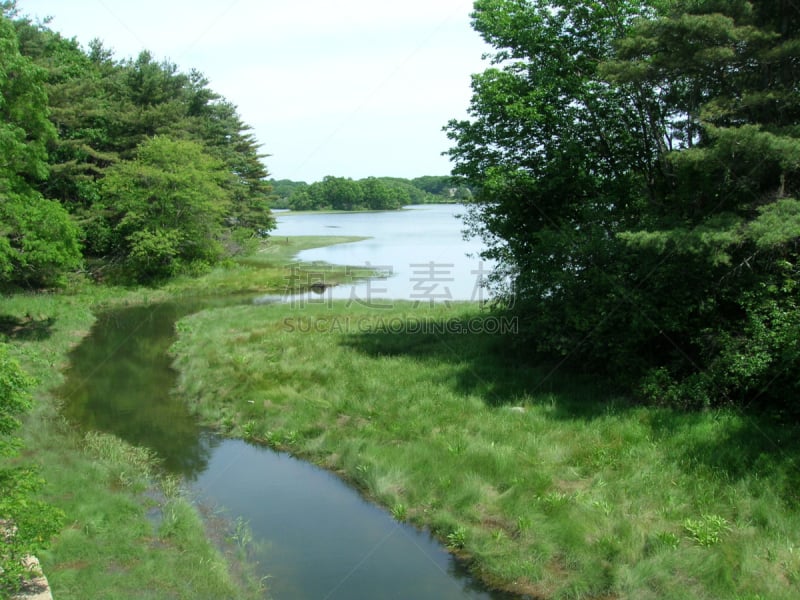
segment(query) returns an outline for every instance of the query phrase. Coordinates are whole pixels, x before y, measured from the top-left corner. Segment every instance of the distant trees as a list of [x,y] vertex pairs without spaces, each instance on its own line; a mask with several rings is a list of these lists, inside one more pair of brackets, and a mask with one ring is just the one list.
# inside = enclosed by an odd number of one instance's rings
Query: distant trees
[[371,177],[359,180],[331,176],[327,176],[321,181],[310,184],[287,181],[273,182],[277,192],[279,207],[297,210],[394,210],[410,204],[418,204],[461,201],[472,196],[468,188],[454,184],[450,176],[428,176],[411,180],[391,177]]
[[652,400],[694,406],[772,401],[785,409],[800,390],[800,312],[797,305],[800,276],[800,69],[800,13],[791,3],[748,0],[642,0],[619,2],[577,2],[573,0],[477,0],[473,25],[496,50],[491,67],[474,78],[470,119],[449,123],[455,172],[478,191],[468,220],[473,233],[486,239],[489,256],[500,263],[493,280],[499,294],[527,326],[523,347],[610,375]]
[[[231,104],[208,88],[208,82],[199,72],[181,73],[173,63],[156,61],[147,50],[132,59],[117,60],[97,39],[86,50],[45,27],[19,17],[14,2],[2,3],[1,34],[3,39],[0,116],[0,128],[9,130],[0,149],[4,159],[0,180],[5,181],[0,191],[10,199],[0,209],[0,223],[10,234],[0,242],[0,281],[41,285],[55,282],[63,272],[74,269],[85,259],[96,265],[113,266],[112,273],[139,280],[175,273],[188,266],[209,263],[222,256],[221,248],[233,253],[270,230],[275,224],[269,209],[271,190],[258,144]],[[181,146],[198,165],[190,165],[183,159],[174,165],[193,173],[182,180],[176,176],[169,185],[195,185],[199,173],[206,173],[225,198],[212,213],[199,211],[213,221],[189,255],[187,239],[197,233],[189,221],[181,221],[171,235],[146,228],[137,234],[141,244],[122,243],[113,215],[125,202],[136,204],[137,199],[122,200],[126,189],[119,178],[130,177],[156,149],[177,159],[174,149]],[[181,247],[168,269],[143,268],[136,258],[121,255],[136,248],[171,253],[176,244]],[[185,225],[180,244],[172,238]],[[137,179],[134,195],[141,193],[142,178]],[[135,227],[133,218],[128,218],[126,227]],[[118,269],[134,268],[134,272],[124,273]],[[32,219],[43,226],[29,226]],[[133,231],[122,237],[130,241]],[[102,182],[111,174],[113,182]]]

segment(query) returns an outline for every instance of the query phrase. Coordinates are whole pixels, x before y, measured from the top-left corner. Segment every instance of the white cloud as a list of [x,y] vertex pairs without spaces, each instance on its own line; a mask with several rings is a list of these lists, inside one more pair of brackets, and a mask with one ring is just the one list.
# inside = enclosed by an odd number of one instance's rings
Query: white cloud
[[408,177],[449,172],[449,165],[439,154],[449,146],[441,128],[450,118],[463,116],[469,100],[469,75],[485,67],[479,59],[486,48],[469,24],[471,0],[405,0],[401,2],[374,0],[219,0],[214,2],[177,0],[85,0],[66,3],[55,0],[18,0],[18,9],[32,16],[53,15],[52,28],[85,44],[97,36],[121,58],[135,56],[143,48],[177,63],[182,70],[196,68],[210,79],[212,88],[236,104],[244,121],[252,125],[264,151],[274,155],[265,161],[274,177],[314,181],[328,174],[344,176],[393,175]]

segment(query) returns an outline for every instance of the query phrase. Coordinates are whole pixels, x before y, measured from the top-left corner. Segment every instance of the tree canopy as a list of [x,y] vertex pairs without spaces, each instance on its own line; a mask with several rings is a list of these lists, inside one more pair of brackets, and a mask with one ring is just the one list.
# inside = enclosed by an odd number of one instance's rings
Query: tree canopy
[[12,24],[5,19],[0,19],[0,232],[0,283],[12,282],[23,285],[48,285],[57,282],[62,271],[76,267],[80,260],[77,229],[64,209],[57,202],[44,198],[35,187],[47,174],[47,144],[54,139],[55,131],[48,118],[47,97],[45,91],[45,72],[20,53],[17,37]]
[[[8,233],[0,243],[0,282],[48,286],[84,262],[93,269],[110,265],[121,278],[144,281],[157,275],[165,276],[241,249],[244,241],[264,236],[275,224],[269,209],[271,190],[257,141],[237,113],[236,107],[209,88],[209,82],[197,71],[183,73],[170,61],[158,61],[145,49],[137,57],[119,60],[96,39],[87,48],[19,15],[14,2],[4,2],[0,22],[3,53],[0,57],[0,153],[4,159],[0,168],[0,191],[5,199],[0,212],[0,227]],[[215,210],[209,212],[202,196],[184,189],[184,201],[198,204],[190,212],[212,220],[198,241],[188,242],[197,233],[191,220],[182,220],[169,230],[144,226],[145,213],[152,217],[153,210],[120,217],[122,207],[142,206],[143,180],[135,171],[144,166],[160,169],[186,169],[185,177],[174,173],[169,185],[213,189]],[[159,253],[146,269],[132,253],[146,248]],[[149,182],[151,194],[160,195],[165,189],[164,180]],[[119,229],[122,220],[130,227],[143,226],[141,232],[122,235]],[[175,250],[175,258],[167,269],[151,269]],[[173,158],[154,165],[146,164],[156,151]],[[175,194],[157,201],[176,202]],[[131,198],[122,199],[128,189],[133,190]]]
[[520,313],[527,326],[523,347],[615,378],[650,400],[701,406],[731,402],[746,404],[771,401],[784,409],[798,388],[800,313],[797,309],[798,249],[800,238],[800,94],[800,13],[788,2],[689,0],[634,0],[599,2],[564,0],[477,0],[473,25],[495,49],[490,68],[474,77],[469,119],[448,124],[455,173],[479,191],[469,216],[469,230],[487,240],[487,255],[500,263],[492,282],[505,305]]

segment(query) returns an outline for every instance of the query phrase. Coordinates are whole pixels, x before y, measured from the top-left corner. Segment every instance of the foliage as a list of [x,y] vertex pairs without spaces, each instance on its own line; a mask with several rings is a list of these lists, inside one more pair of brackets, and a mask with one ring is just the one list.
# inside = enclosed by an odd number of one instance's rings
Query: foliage
[[[47,547],[52,537],[59,531],[64,514],[44,503],[34,499],[33,494],[44,483],[34,469],[0,465],[0,539],[3,543],[0,549],[0,595],[18,589],[27,574],[22,559]],[[30,408],[29,388],[34,383],[21,369],[18,363],[10,357],[5,344],[0,344],[0,456],[5,464],[7,458],[14,455],[19,443],[9,436],[20,426],[19,415]]]
[[462,187],[449,187],[450,177],[425,177],[412,180],[388,177],[370,177],[359,180],[331,176],[327,176],[321,181],[310,184],[286,181],[278,182],[281,197],[280,206],[297,210],[394,210],[410,204],[421,204],[465,199],[470,195],[469,190]]
[[797,548],[786,542],[786,532],[798,529],[798,425],[781,423],[767,415],[744,415],[736,410],[684,411],[667,407],[638,407],[609,392],[604,382],[530,362],[509,343],[509,336],[455,333],[456,327],[426,333],[420,322],[452,324],[499,318],[472,305],[421,306],[400,302],[379,311],[344,301],[301,306],[233,306],[200,312],[179,321],[174,365],[179,373],[178,393],[209,424],[228,423],[230,436],[243,436],[296,454],[343,475],[398,518],[429,529],[468,561],[474,573],[494,586],[534,598],[585,597],[654,598],[733,598],[751,595],[788,600],[796,596]]
[[486,72],[474,76],[470,120],[449,123],[455,173],[479,191],[467,222],[471,232],[487,240],[487,255],[500,263],[493,280],[503,299],[527,324],[525,347],[609,376],[652,400],[690,406],[759,401],[793,409],[799,360],[797,304],[800,170],[800,103],[797,95],[798,11],[787,3],[650,0],[602,3],[567,0],[480,0],[475,4],[474,27],[497,49]]
[[134,159],[117,163],[109,168],[100,184],[101,197],[106,206],[106,220],[110,231],[109,250],[123,262],[127,274],[141,282],[171,276],[195,262],[214,263],[223,253],[219,241],[223,226],[223,218],[231,201],[231,195],[225,184],[228,174],[221,163],[208,154],[198,143],[189,141],[174,141],[164,137],[155,137],[140,146]]
[[[66,364],[70,354],[88,333],[96,318],[92,315],[102,307],[147,303],[167,295],[149,288],[131,290],[95,285],[71,286],[66,292],[17,294],[3,298],[3,317],[23,322],[26,314],[36,315],[37,321],[56,324],[47,329],[47,335],[30,335],[21,330],[7,332],[14,341],[6,349],[38,383],[31,391],[36,400],[16,434],[22,441],[24,453],[10,460],[12,465],[36,465],[47,484],[36,495],[67,514],[66,524],[46,551],[37,554],[55,598],[117,598],[121,599],[162,598],[264,598],[264,592],[249,566],[232,549],[201,516],[189,498],[176,493],[174,479],[161,480],[164,465],[153,462],[153,451],[132,446],[112,435],[94,432],[86,435],[61,415],[65,399],[54,392],[63,382],[63,371],[53,366]],[[160,517],[174,525],[176,513],[180,513],[180,536],[174,536],[174,527],[156,528]]]
[[318,210],[322,209],[345,210],[384,209],[397,209],[409,203],[409,196],[403,193],[403,188],[399,186],[389,186],[379,179],[373,178],[357,181],[347,178],[327,176],[320,182],[316,182],[306,186],[295,189],[288,198],[288,205],[295,210]]
[[63,272],[77,267],[80,263],[77,229],[59,204],[43,198],[32,186],[47,175],[46,145],[53,138],[54,130],[47,118],[47,97],[43,86],[44,72],[19,53],[17,36],[11,22],[0,14],[0,158],[0,266],[0,283],[38,286],[58,283]]
[[[134,268],[128,279],[169,275],[185,253],[170,254],[194,231],[184,231],[181,243],[163,232],[141,230],[138,248],[157,251],[150,264],[142,264],[141,252],[120,263],[121,246],[115,244],[119,235],[111,229],[108,202],[101,195],[102,181],[109,173],[118,175],[122,164],[138,160],[139,147],[156,137],[198,144],[229,176],[217,181],[228,197],[223,214],[213,220],[224,228],[215,236],[225,240],[225,249],[233,255],[275,227],[269,208],[271,190],[257,141],[238,115],[235,106],[210,89],[208,80],[197,71],[182,73],[171,61],[157,61],[146,49],[134,58],[119,60],[96,39],[86,51],[73,39],[65,39],[42,24],[20,16],[13,1],[3,4],[3,32],[18,41],[17,60],[11,51],[3,53],[3,61],[18,61],[0,71],[14,70],[16,76],[3,81],[15,83],[13,93],[3,94],[15,102],[5,103],[0,128],[8,124],[13,135],[2,136],[9,144],[0,150],[15,160],[8,162],[28,187],[6,186],[27,205],[41,204],[49,219],[43,227],[11,234],[12,247],[0,246],[0,270],[34,285],[42,285],[56,273],[76,267],[81,257],[75,236],[82,235],[82,252],[93,266],[115,260],[117,267]],[[221,252],[204,253],[203,261],[221,259]],[[26,142],[11,146],[14,135]],[[35,243],[36,255],[27,247]]]

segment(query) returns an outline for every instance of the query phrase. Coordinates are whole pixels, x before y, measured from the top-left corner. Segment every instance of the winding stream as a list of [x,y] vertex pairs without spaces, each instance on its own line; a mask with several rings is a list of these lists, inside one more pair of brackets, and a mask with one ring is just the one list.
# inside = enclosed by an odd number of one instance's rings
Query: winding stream
[[[184,476],[200,502],[223,512],[228,518],[248,523],[261,573],[268,577],[269,596],[275,600],[400,598],[405,599],[508,598],[484,589],[428,534],[395,521],[387,512],[370,503],[330,473],[288,455],[219,436],[202,428],[180,400],[171,395],[176,377],[166,351],[175,339],[175,321],[189,314],[214,307],[249,302],[253,299],[235,297],[174,302],[112,310],[100,315],[90,333],[71,353],[71,362],[63,392],[65,415],[85,428],[113,433],[132,443],[153,448],[169,471]],[[460,240],[459,225],[452,218],[453,207],[443,211],[434,206],[431,211],[443,219],[450,216],[450,235]],[[414,222],[401,212],[364,215],[373,219],[372,233],[380,229],[377,222],[400,214],[409,226]],[[399,265],[423,259],[418,247],[414,257],[397,257]],[[431,248],[431,261],[452,260]],[[374,256],[376,240],[367,240],[366,255]],[[402,228],[396,222],[385,224],[396,237]],[[363,264],[351,247],[349,264]],[[343,228],[336,234],[359,235]],[[472,282],[462,288],[472,293]],[[293,235],[281,228],[276,234]]]

